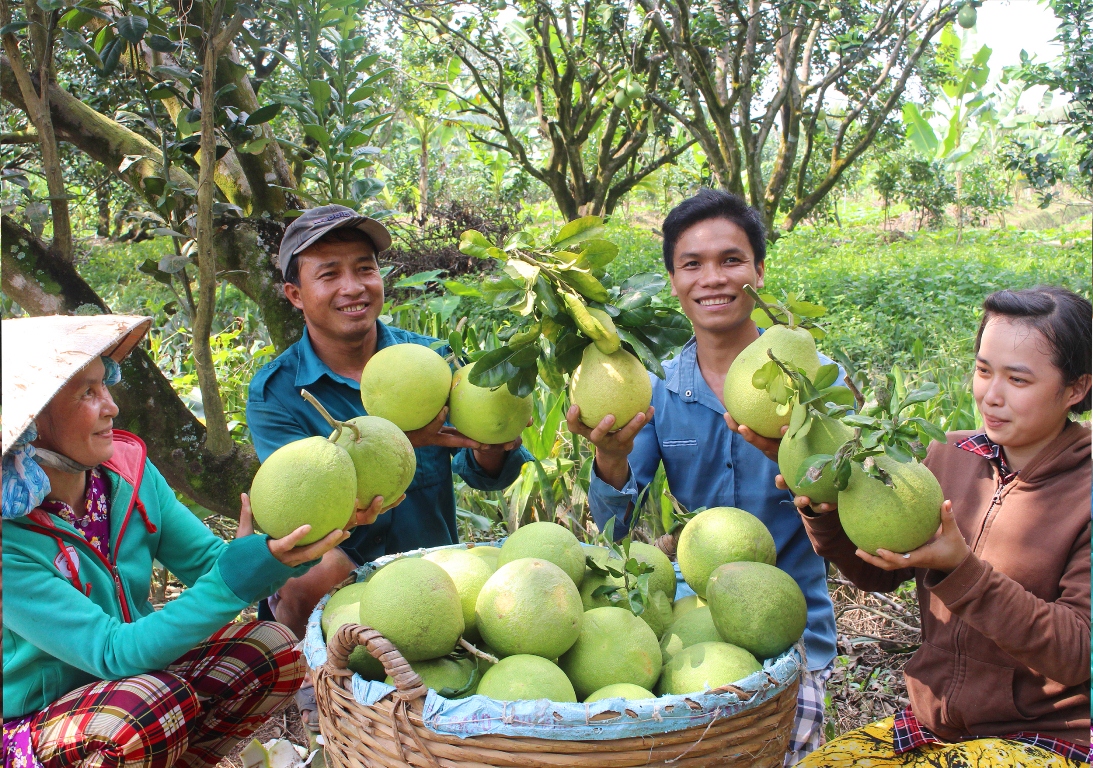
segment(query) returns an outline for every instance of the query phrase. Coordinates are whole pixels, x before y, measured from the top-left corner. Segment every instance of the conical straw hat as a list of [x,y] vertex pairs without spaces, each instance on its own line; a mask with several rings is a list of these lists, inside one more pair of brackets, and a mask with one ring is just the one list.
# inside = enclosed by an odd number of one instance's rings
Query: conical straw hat
[[2,368],[2,450],[5,455],[18,438],[66,383],[91,362],[101,356],[108,356],[120,363],[139,342],[151,326],[151,318],[119,315],[77,316],[52,315],[39,317],[7,319],[1,322],[0,364]]

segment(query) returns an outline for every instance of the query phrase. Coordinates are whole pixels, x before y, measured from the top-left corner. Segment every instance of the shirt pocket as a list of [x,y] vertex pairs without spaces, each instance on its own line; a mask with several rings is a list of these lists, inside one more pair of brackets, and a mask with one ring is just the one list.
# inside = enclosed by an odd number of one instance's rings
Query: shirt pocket
[[677,439],[665,439],[660,441],[660,446],[663,451],[678,452],[686,450],[696,450],[698,446],[698,440],[694,438],[679,438]]

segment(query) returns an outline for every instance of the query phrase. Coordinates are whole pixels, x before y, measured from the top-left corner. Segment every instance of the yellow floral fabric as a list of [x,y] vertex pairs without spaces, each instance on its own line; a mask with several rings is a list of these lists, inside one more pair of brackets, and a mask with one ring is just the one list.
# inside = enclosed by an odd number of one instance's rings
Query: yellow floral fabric
[[902,754],[896,754],[894,749],[893,730],[894,717],[890,717],[846,733],[814,752],[797,764],[798,768],[1090,768],[1090,763],[1070,760],[1043,748],[998,738],[985,738],[947,744],[929,744]]

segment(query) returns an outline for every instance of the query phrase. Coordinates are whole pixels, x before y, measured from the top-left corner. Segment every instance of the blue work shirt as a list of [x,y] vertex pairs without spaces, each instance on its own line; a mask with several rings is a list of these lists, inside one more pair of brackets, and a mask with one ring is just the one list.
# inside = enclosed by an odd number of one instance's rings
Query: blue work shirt
[[[479,465],[470,449],[451,449],[434,445],[415,449],[418,469],[402,503],[378,517],[372,525],[358,526],[340,546],[358,566],[392,553],[458,543],[453,472],[458,474],[473,488],[489,491],[504,489],[516,479],[524,463],[532,459],[524,447],[509,452],[498,478],[490,477]],[[317,355],[305,330],[302,338],[260,369],[250,383],[246,415],[256,451],[261,461],[289,442],[312,436],[328,436],[332,430],[317,409],[302,398],[299,391],[305,387],[337,420],[344,421],[366,414],[361,399],[359,382],[334,373]],[[437,340],[377,322],[377,350],[399,343],[430,345]]]
[[653,418],[637,435],[629,458],[630,476],[620,492],[593,473],[588,496],[591,514],[601,530],[612,516],[616,516],[615,531],[624,531],[627,511],[642,489],[651,482],[662,460],[671,492],[687,508],[729,506],[743,509],[761,519],[772,534],[777,548],[777,566],[791,575],[803,591],[808,607],[808,621],[804,636],[809,670],[826,668],[837,652],[835,619],[827,585],[826,561],[815,553],[788,491],[777,490],[774,479],[778,471],[777,464],[726,426],[723,417],[725,409],[704,379],[698,366],[696,340],[692,337],[675,359],[663,363],[664,381],[651,374]]

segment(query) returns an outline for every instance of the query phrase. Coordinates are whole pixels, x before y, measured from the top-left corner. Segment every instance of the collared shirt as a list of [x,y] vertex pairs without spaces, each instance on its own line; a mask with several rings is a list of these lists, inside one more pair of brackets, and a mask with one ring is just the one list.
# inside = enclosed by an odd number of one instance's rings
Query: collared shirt
[[[456,507],[452,474],[457,473],[473,488],[490,491],[503,489],[514,481],[530,455],[523,447],[509,453],[498,477],[489,477],[475,459],[471,450],[429,446],[415,449],[418,468],[403,503],[378,517],[374,524],[356,527],[341,548],[359,565],[387,554],[457,543]],[[366,414],[361,399],[359,382],[334,373],[316,354],[306,329],[301,339],[259,370],[251,382],[246,414],[258,458],[263,461],[275,450],[292,441],[311,436],[328,436],[332,430],[319,412],[299,395],[304,387],[338,420],[343,421]],[[377,322],[377,350],[399,343],[430,345],[437,340]],[[439,353],[448,354],[445,347]]]
[[792,500],[792,493],[776,489],[777,464],[726,427],[723,416],[726,410],[703,378],[698,364],[696,340],[692,337],[676,358],[663,364],[666,377],[663,381],[650,373],[654,418],[638,434],[629,458],[630,476],[620,492],[593,473],[588,496],[593,519],[601,529],[612,516],[617,516],[615,531],[622,530],[628,506],[635,501],[639,492],[652,481],[661,460],[673,495],[687,508],[733,506],[757,516],[769,529],[777,546],[777,566],[791,575],[803,591],[808,607],[808,621],[804,636],[809,671],[824,669],[835,657],[836,627],[826,579],[826,561],[814,552]]
[[961,449],[986,458],[993,463],[998,470],[1002,485],[1007,485],[1018,476],[1018,471],[1012,470],[1006,461],[1004,453],[1000,445],[994,442],[984,433],[978,433],[958,441],[955,446]]
[[90,546],[96,550],[105,558],[110,559],[110,513],[109,492],[106,479],[97,466],[89,471],[86,484],[85,498],[80,514],[67,503],[59,500],[45,500],[39,507],[69,523],[86,539]]

